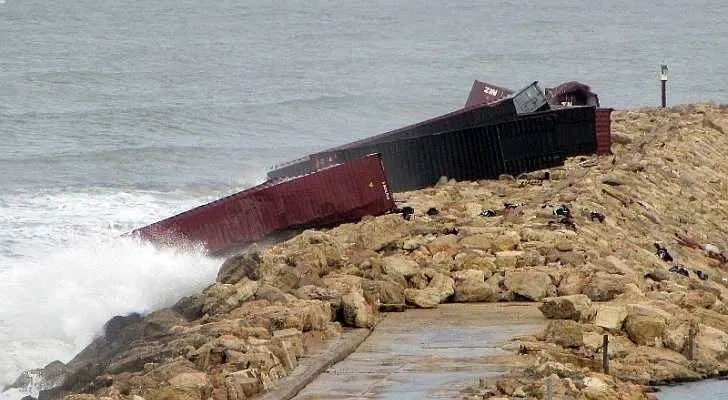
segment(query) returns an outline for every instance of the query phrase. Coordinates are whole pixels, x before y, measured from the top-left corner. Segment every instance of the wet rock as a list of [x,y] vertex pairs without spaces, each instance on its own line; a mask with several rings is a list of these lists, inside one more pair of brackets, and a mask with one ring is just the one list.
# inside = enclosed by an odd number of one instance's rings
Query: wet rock
[[553,320],[549,322],[544,334],[545,341],[557,344],[563,347],[579,347],[584,344],[583,337],[582,328],[577,322],[570,320]]
[[553,319],[568,319],[578,321],[589,321],[594,315],[594,309],[588,297],[582,294],[558,297],[552,297],[544,298],[542,303],[538,308],[546,318]]
[[258,289],[261,284],[257,281],[253,281],[243,277],[241,281],[235,284],[225,284],[217,283],[208,288],[204,292],[204,297],[202,311],[207,314],[214,315],[227,313],[252,297]]
[[194,321],[202,317],[204,313],[202,312],[203,304],[203,298],[202,294],[195,295],[184,297],[177,302],[172,308],[174,310],[178,313],[185,319],[188,321]]
[[626,307],[617,305],[598,305],[595,318],[594,319],[594,325],[615,332],[621,330],[623,323],[627,316],[627,311]]
[[226,284],[234,284],[245,278],[252,280],[258,280],[261,276],[259,270],[262,259],[259,251],[254,250],[249,252],[231,257],[226,260],[219,269],[216,280],[218,282]]
[[549,275],[543,272],[533,271],[514,271],[506,274],[504,284],[506,288],[518,297],[527,300],[536,301],[540,301],[546,297],[555,294],[556,290],[552,284]]

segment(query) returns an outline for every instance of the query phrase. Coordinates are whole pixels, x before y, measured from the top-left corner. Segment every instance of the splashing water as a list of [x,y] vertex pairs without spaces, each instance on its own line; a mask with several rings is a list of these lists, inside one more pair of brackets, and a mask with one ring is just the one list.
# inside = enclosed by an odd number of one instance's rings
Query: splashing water
[[[0,360],[0,389],[14,381],[22,371],[42,367],[53,360],[68,361],[102,332],[103,325],[111,317],[132,312],[144,313],[156,309],[173,305],[181,297],[196,293],[214,281],[217,270],[222,260],[207,257],[201,248],[176,249],[160,249],[136,239],[118,236],[133,227],[145,224],[206,201],[198,195],[161,193],[118,193],[103,191],[61,192],[30,196],[19,194],[0,196],[0,226],[6,228],[0,234],[0,342],[4,353]],[[37,394],[37,388],[23,391],[11,390],[0,394],[0,400],[18,399],[26,394]]]

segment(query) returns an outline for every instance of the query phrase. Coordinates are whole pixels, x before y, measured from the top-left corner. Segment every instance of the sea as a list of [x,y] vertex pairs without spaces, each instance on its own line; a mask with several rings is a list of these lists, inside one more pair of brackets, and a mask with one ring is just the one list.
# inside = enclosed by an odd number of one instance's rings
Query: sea
[[[126,1],[112,0],[0,0],[0,388],[14,381],[22,370],[41,367],[54,360],[68,361],[102,331],[104,322],[114,315],[147,311],[173,304],[179,297],[198,292],[213,281],[221,260],[206,257],[200,249],[162,250],[119,235],[136,228],[261,182],[270,166],[322,149],[433,117],[463,107],[474,79],[518,90],[536,80],[544,88],[574,79],[588,84],[599,94],[602,105],[619,109],[660,104],[659,66],[668,65],[668,104],[704,101],[728,103],[728,3],[724,0],[655,0],[586,2],[582,0],[503,1],[325,0],[219,0],[212,2],[185,0]],[[13,390],[0,394],[0,399],[18,399],[28,392]],[[711,389],[700,398],[721,398]],[[722,398],[728,398],[728,390],[722,384]]]

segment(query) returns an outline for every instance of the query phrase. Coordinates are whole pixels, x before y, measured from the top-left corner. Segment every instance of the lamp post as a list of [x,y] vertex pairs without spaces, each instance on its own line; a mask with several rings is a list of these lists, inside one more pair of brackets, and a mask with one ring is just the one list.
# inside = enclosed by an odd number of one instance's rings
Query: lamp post
[[660,78],[661,84],[661,92],[662,108],[666,108],[666,91],[667,75],[668,69],[667,65],[663,64],[661,66]]

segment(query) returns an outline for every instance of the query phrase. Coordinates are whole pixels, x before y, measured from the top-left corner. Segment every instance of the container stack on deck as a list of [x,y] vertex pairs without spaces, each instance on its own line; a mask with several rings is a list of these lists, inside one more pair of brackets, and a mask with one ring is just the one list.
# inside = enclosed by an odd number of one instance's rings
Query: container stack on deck
[[584,83],[568,82],[544,92],[535,81],[518,92],[476,80],[464,108],[418,123],[309,155],[280,166],[267,173],[269,180],[262,184],[136,230],[132,234],[155,243],[174,244],[184,242],[202,243],[211,253],[223,253],[256,241],[275,231],[301,227],[317,227],[358,220],[364,216],[384,214],[395,208],[390,192],[420,189],[434,184],[443,176],[460,180],[495,178],[502,174],[516,174],[561,165],[567,156],[609,153],[611,148],[610,117],[612,109],[599,107],[598,97]]

